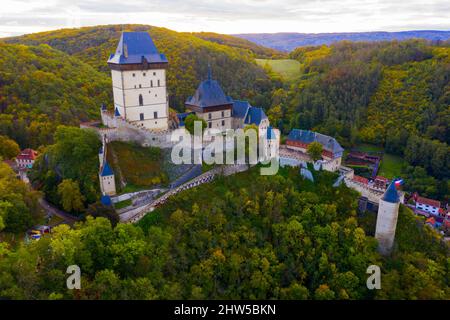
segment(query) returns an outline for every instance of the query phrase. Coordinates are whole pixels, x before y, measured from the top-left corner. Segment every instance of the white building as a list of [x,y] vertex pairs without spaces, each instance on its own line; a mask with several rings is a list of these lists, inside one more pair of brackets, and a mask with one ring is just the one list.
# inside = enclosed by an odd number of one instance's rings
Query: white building
[[16,157],[16,164],[18,169],[31,169],[36,159],[38,154],[35,150],[27,148],[27,149],[22,150],[20,154]]
[[159,53],[150,36],[147,32],[123,32],[115,53],[110,56],[108,63],[111,70],[113,87],[114,105],[115,113],[119,115],[128,121],[151,130],[168,130],[168,98],[166,84],[166,70],[168,65],[168,61],[164,54]]
[[439,214],[439,210],[441,205],[439,201],[422,197],[418,196],[416,200],[416,209],[418,209],[432,214],[437,215]]

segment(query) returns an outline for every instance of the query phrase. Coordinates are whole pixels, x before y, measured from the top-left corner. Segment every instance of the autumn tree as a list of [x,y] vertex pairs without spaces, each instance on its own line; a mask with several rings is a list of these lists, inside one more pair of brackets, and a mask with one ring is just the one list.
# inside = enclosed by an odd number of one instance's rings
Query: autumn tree
[[315,161],[320,160],[322,157],[323,146],[318,142],[314,141],[315,142],[310,143],[307,148],[307,152],[308,154],[314,162]]
[[84,208],[84,198],[81,193],[79,187],[78,182],[74,181],[70,179],[64,179],[58,186],[58,193],[61,198],[61,205],[66,211],[71,212],[73,211],[78,212],[82,211]]
[[4,159],[9,159],[13,158],[19,154],[20,153],[20,149],[18,145],[15,141],[11,139],[6,136],[0,135],[0,156]]

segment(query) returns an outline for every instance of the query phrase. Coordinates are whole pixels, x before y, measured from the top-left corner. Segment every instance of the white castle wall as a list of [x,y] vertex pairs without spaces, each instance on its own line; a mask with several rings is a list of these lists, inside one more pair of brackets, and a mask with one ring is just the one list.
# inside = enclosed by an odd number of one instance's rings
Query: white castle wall
[[[149,129],[168,130],[168,101],[166,83],[166,72],[163,68],[158,70],[133,70],[127,71],[111,70],[113,89],[114,104],[120,114],[130,122],[134,122]],[[142,105],[140,102],[140,95],[142,98]]]

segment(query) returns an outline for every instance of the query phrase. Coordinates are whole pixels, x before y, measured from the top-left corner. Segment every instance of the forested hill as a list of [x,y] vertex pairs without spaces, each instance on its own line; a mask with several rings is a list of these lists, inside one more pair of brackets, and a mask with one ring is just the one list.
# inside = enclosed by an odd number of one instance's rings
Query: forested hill
[[[422,177],[419,182],[410,188],[432,197],[447,198],[449,194],[450,160],[450,48],[448,44],[434,45],[418,39],[401,42],[358,43],[342,42],[329,46],[299,48],[290,53],[290,57],[299,61],[301,65],[301,74],[299,79],[284,89],[276,90],[272,98],[272,105],[268,112],[271,123],[276,123],[286,134],[292,128],[312,129],[335,137],[348,149],[361,142],[381,146],[387,151],[403,157],[411,168],[404,173],[410,184],[415,180],[409,175],[414,171],[414,178]],[[440,183],[426,178],[426,174],[419,167],[424,168],[428,174],[440,179]]]
[[287,57],[287,53],[274,49],[273,49],[268,46],[262,46],[255,43],[251,41],[241,38],[233,36],[221,34],[210,32],[199,32],[191,34],[202,39],[217,43],[226,45],[237,48],[248,50],[252,53],[258,58],[272,58],[274,59],[279,58],[283,58]]
[[18,142],[21,147],[37,147],[51,143],[57,124],[66,124],[78,126],[80,121],[84,121],[98,117],[98,109],[101,103],[111,101],[111,82],[109,77],[76,58],[54,49],[47,45],[33,46],[0,43],[0,134],[9,136]]
[[291,51],[298,47],[305,46],[330,45],[342,41],[366,42],[387,41],[397,40],[402,41],[410,39],[423,39],[435,41],[444,41],[450,39],[450,31],[419,30],[419,31],[385,32],[366,32],[344,33],[267,33],[245,34],[237,34],[236,36],[253,42],[259,45],[287,52]]
[[179,33],[168,29],[144,25],[109,25],[74,29],[65,29],[26,35],[4,40],[10,43],[19,43],[29,45],[35,45],[44,43],[73,56],[97,69],[109,75],[109,70],[106,62],[110,54],[115,51],[122,30],[127,31],[148,31],[152,37],[160,52],[164,53],[169,61],[169,69],[167,74],[170,97],[170,106],[178,110],[183,110],[184,101],[188,96],[192,95],[200,80],[206,78],[208,62],[212,65],[213,75],[217,75],[226,92],[236,98],[247,99],[257,105],[262,105],[270,99],[263,95],[269,93],[272,83],[264,70],[254,62],[259,53],[253,52],[251,47],[240,48],[236,45],[229,46],[205,40],[188,33]]

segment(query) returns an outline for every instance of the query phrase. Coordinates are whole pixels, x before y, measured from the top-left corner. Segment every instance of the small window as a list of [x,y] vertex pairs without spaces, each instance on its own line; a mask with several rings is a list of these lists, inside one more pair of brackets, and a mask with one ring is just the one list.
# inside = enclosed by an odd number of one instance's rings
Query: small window
[[212,119],[212,114],[210,113],[208,113],[208,119]]
[[223,110],[222,112],[221,115],[222,113],[222,118],[225,117],[225,112]]
[[158,117],[158,113],[156,112],[154,112],[154,118],[157,119]]
[[139,105],[142,106],[143,106],[143,98],[141,93],[139,96]]
[[146,76],[146,73],[144,71],[143,76]]
[[157,82],[158,80],[158,88],[160,85],[160,80],[158,78]]
[[150,86],[153,87],[153,80],[150,81]]
[[135,90],[137,87],[135,84],[134,86]]
[[155,94],[155,97],[157,97],[157,94]]
[[140,113],[140,120],[143,121],[144,119],[144,113]]
[[153,75],[156,76],[156,72],[153,72]]
[[135,77],[135,73],[133,73],[132,76]]
[[139,84],[139,88],[142,88],[142,86],[143,85]]
[[222,120],[222,126],[225,126],[225,122],[226,121]]
[[208,122],[208,128],[212,128],[212,123],[210,122]]

